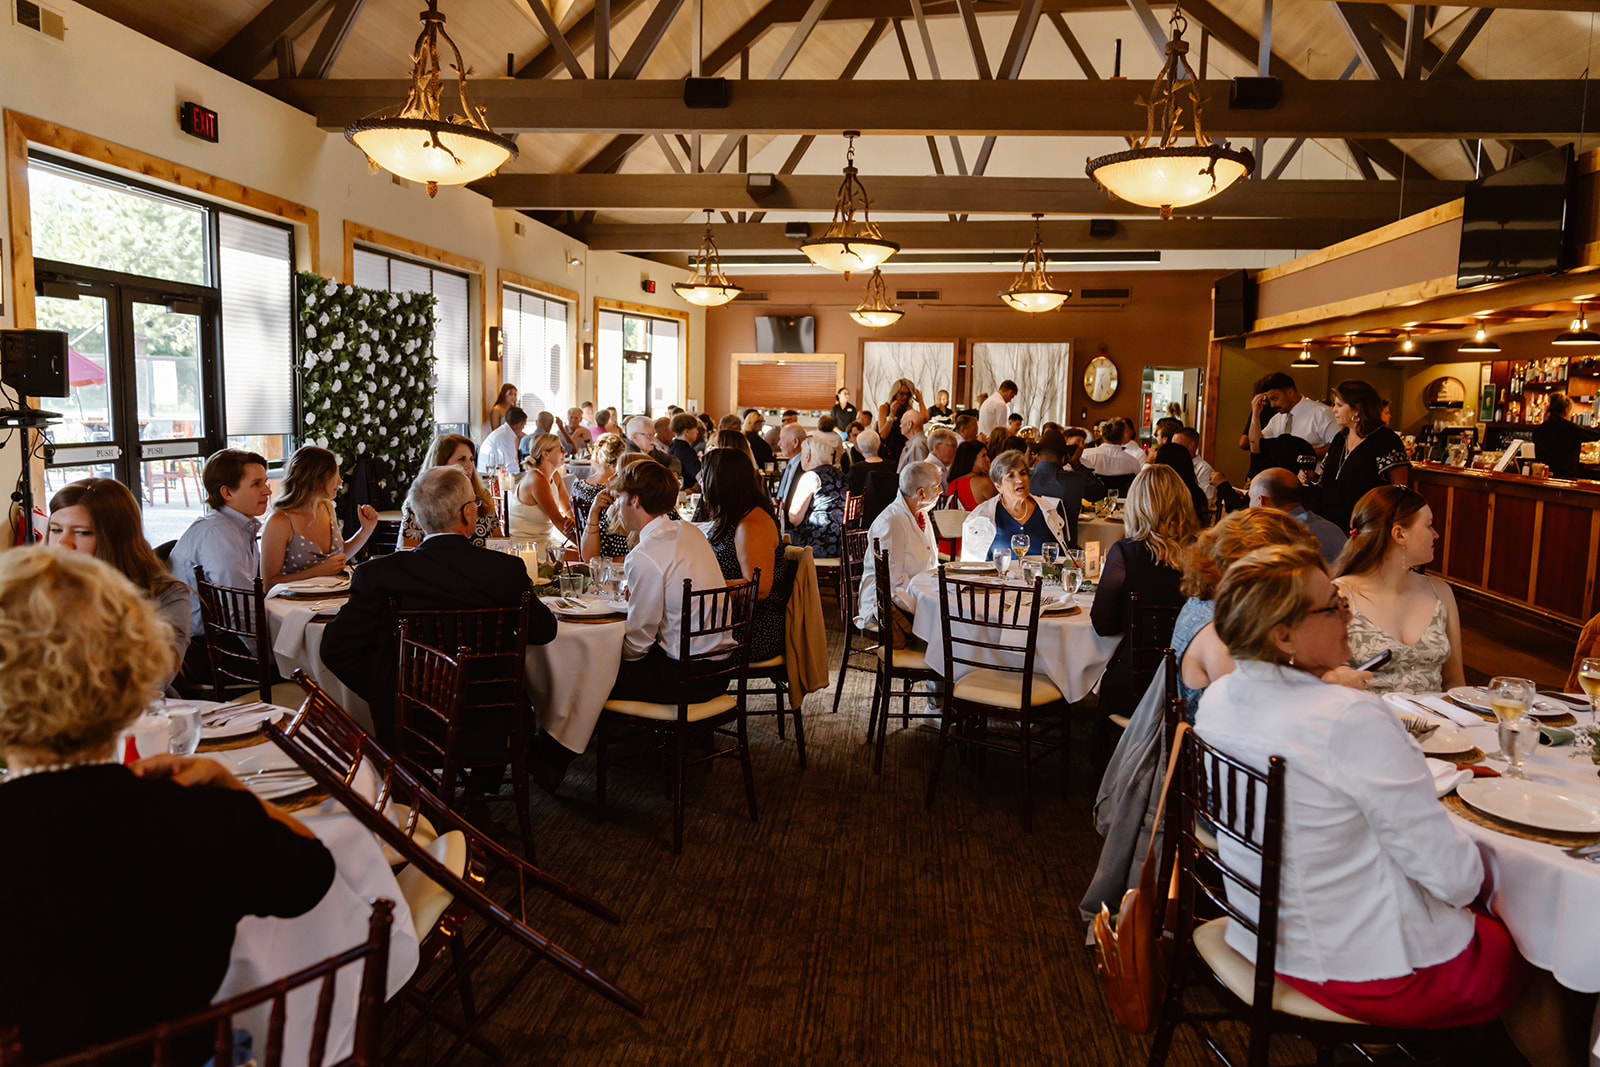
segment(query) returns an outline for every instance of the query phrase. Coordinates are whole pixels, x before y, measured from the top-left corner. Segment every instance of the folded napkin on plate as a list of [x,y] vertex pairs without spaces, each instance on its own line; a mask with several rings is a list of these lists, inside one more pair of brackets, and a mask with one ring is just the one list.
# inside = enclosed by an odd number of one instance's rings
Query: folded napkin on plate
[[220,728],[203,721],[201,731],[203,736],[218,729],[225,729],[230,733],[241,732],[244,728],[257,726],[269,719],[283,714],[285,709],[274,707],[265,707],[254,711],[228,714],[225,706],[211,714],[211,718],[222,720],[224,725]]
[[1392,706],[1402,711],[1415,713],[1418,705],[1430,712],[1446,718],[1457,725],[1465,727],[1482,726],[1486,724],[1482,717],[1468,710],[1453,704],[1442,696],[1434,695],[1425,695],[1411,696],[1399,694],[1389,694],[1384,698]]
[[349,575],[330,575],[275,585],[266,595],[268,599],[293,594],[300,595],[320,593],[335,594],[347,592],[350,585]]
[[1555,727],[1541,724],[1539,728],[1541,733],[1539,743],[1543,745],[1550,745],[1559,746],[1573,743],[1577,732],[1569,728]]
[[1436,796],[1443,797],[1474,776],[1470,770],[1458,769],[1454,763],[1428,757],[1426,763],[1434,781]]

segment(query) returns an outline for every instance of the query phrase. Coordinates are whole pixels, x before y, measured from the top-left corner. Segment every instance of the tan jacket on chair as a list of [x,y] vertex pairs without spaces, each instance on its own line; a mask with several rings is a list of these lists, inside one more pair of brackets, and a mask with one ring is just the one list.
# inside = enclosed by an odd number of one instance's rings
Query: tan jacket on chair
[[793,701],[797,706],[805,695],[827,687],[830,683],[825,625],[812,549],[785,545],[785,559],[797,561],[795,578],[786,608],[784,656]]
[[1564,692],[1581,692],[1578,676],[1578,669],[1582,659],[1600,655],[1600,615],[1595,615],[1583,628],[1578,639],[1570,671]]

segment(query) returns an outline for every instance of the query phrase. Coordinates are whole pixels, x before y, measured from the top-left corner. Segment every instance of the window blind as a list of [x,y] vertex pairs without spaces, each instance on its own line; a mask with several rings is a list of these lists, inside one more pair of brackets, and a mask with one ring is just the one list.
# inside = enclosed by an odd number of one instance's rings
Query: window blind
[[567,334],[568,308],[564,301],[508,287],[504,290],[501,319],[503,331],[502,382],[516,385],[519,390],[519,404],[532,415],[543,409],[555,412],[564,394],[568,346]]
[[295,434],[292,282],[294,269],[291,232],[282,227],[222,212],[218,217],[224,411],[228,436]]

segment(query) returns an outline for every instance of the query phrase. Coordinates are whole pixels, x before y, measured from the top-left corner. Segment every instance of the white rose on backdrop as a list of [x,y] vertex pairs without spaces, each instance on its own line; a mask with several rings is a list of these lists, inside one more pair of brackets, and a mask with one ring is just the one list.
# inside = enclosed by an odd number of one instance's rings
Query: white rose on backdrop
[[367,383],[367,391],[369,394],[377,392],[377,382],[369,380]]
[[347,360],[343,360],[337,365],[336,370],[342,373],[348,371],[350,367],[350,362]]
[[335,351],[343,350],[345,340],[345,335],[340,331],[332,340],[330,344],[330,348]]
[[340,416],[343,418],[349,418],[351,413],[349,406],[341,407]]
[[391,447],[397,447],[400,443],[398,437],[391,437],[390,441],[389,443]]
[[341,453],[335,452],[334,456],[336,463],[342,466],[343,461]]
[[343,295],[348,296],[353,295],[354,291],[353,286],[347,284],[341,287]]
[[326,448],[328,444],[328,439],[325,437],[318,437],[314,443],[319,447]]
[[329,389],[333,392],[338,392],[342,390],[343,386],[341,379],[336,378],[332,382]]
[[391,311],[399,306],[399,298],[397,295],[391,294],[388,301],[388,307]]
[[335,426],[333,433],[334,432],[335,437],[342,437],[346,434],[347,430],[345,423],[341,422]]
[[305,423],[309,426],[314,424],[316,416],[311,411],[305,414]]
[[367,446],[365,441],[358,441],[356,447],[358,453],[365,453]]
[[370,358],[371,350],[369,343],[362,342],[357,351],[357,357],[365,360]]
[[316,334],[315,327],[308,323],[305,328],[305,337],[309,339],[315,338]]
[[314,293],[307,293],[304,299],[304,306],[309,308],[314,306],[316,298]]
[[370,300],[369,294],[363,293],[359,296],[358,305],[359,307],[364,308],[368,307]]
[[334,281],[330,279],[323,288],[324,295],[330,296],[334,295],[338,290],[338,284]]
[[322,326],[326,326],[330,323],[330,318],[327,312],[325,311],[320,314],[318,321],[318,325]]

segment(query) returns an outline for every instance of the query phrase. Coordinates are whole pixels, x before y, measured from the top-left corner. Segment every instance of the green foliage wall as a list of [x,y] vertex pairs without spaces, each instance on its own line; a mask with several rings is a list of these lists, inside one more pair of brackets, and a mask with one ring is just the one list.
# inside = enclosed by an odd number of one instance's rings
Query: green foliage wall
[[435,298],[431,294],[386,292],[344,285],[309,272],[299,274],[300,391],[303,422],[300,441],[333,450],[347,480],[357,461],[368,456],[384,460],[397,477],[394,485],[381,482],[378,487],[402,498],[421,466],[433,434],[432,342]]

